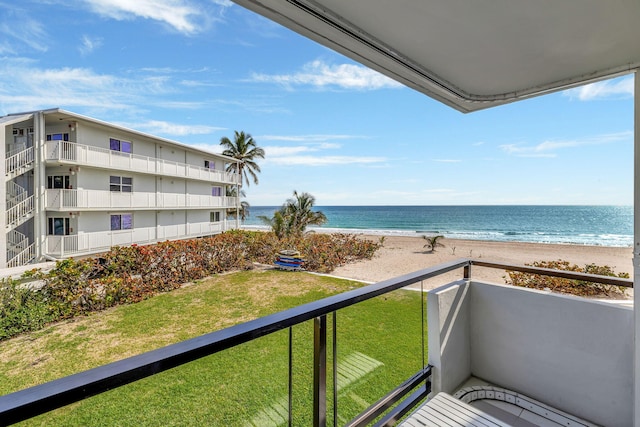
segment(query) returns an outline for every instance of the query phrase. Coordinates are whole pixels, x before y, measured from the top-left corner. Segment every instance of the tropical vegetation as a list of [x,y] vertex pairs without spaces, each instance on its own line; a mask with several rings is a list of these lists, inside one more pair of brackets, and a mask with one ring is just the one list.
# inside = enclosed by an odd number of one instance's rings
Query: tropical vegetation
[[379,247],[377,243],[346,234],[312,234],[290,236],[282,240],[273,233],[242,231],[231,231],[210,237],[190,240],[170,241],[144,246],[115,247],[98,257],[58,261],[53,269],[47,272],[36,270],[26,273],[21,280],[6,279],[0,283],[0,340],[6,339],[22,332],[39,329],[49,322],[75,317],[119,305],[139,302],[157,294],[174,290],[188,283],[218,274],[236,270],[248,270],[254,268],[254,263],[273,264],[279,250],[286,248],[296,248],[304,255],[306,271],[329,272],[340,265],[360,259],[371,259]]
[[[536,289],[589,297],[625,298],[626,294],[626,288],[618,286],[592,282],[582,281],[522,272],[512,271],[507,271],[508,275],[507,284]],[[588,264],[582,267],[565,260],[558,260],[554,261],[537,261],[530,264],[524,264],[530,266],[583,273],[622,278],[629,278],[629,273],[616,273],[612,267],[608,266],[599,266],[595,264]]]
[[261,216],[257,217],[264,223],[270,226],[275,235],[280,238],[284,238],[290,236],[294,236],[298,237],[305,233],[308,226],[325,224],[327,220],[326,216],[320,211],[314,211],[315,200],[314,196],[306,192],[299,193],[294,190],[293,197],[288,199],[279,210],[275,212],[272,218]]
[[226,137],[221,137],[220,144],[224,149],[222,154],[239,160],[238,163],[229,163],[227,167],[227,171],[237,173],[241,176],[241,180],[249,186],[251,180],[257,185],[259,181],[257,175],[261,170],[256,160],[264,158],[265,154],[264,150],[258,146],[256,142],[251,135],[242,131],[234,131],[234,137],[233,141]]
[[[238,214],[241,221],[245,221],[250,213],[250,205],[245,199],[240,201],[239,209],[231,208],[227,209],[227,216],[235,219]],[[226,192],[226,197],[238,197],[238,195],[242,198],[246,197],[245,191],[241,188],[228,186]]]
[[423,235],[422,238],[428,242],[422,247],[428,248],[430,253],[431,252],[435,252],[436,247],[444,247],[444,244],[440,243],[439,240],[444,238],[445,237],[441,235],[431,236]]
[[[231,163],[227,165],[226,171],[240,174],[241,180],[238,186],[228,186],[226,192],[226,196],[231,197],[245,198],[247,193],[239,187],[244,183],[250,185],[250,178],[257,185],[259,181],[257,175],[261,170],[256,160],[265,156],[264,150],[258,146],[256,142],[250,134],[243,132],[234,131],[234,137],[233,141],[226,137],[221,137],[220,144],[224,149],[222,154],[239,160],[239,163]],[[249,215],[250,204],[245,200],[241,200],[239,209],[227,209],[227,216],[233,218],[239,217],[243,222]]]

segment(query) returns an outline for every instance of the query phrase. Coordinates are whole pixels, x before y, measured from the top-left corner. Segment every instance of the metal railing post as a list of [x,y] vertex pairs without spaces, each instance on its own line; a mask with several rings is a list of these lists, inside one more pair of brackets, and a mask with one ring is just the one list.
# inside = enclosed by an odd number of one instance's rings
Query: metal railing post
[[326,427],[326,422],[326,355],[327,322],[326,315],[314,318],[314,374],[313,423],[313,427]]

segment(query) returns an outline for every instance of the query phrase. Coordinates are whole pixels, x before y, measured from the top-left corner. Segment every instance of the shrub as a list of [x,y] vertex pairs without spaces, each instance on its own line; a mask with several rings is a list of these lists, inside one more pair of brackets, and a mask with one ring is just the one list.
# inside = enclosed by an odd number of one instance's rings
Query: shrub
[[0,341],[24,332],[40,329],[46,324],[55,318],[49,309],[48,303],[43,293],[33,289],[26,285],[14,280],[8,279],[0,281]]
[[0,293],[1,310],[0,331],[0,341],[22,332],[40,328],[48,322],[86,314],[120,304],[139,302],[158,293],[170,291],[188,283],[213,275],[234,270],[251,269],[253,262],[272,264],[280,249],[296,248],[306,255],[305,269],[328,273],[338,266],[354,260],[372,257],[381,244],[359,239],[349,234],[310,234],[299,236],[291,236],[281,240],[273,233],[242,231],[232,231],[209,237],[189,240],[161,242],[157,244],[142,246],[115,247],[98,257],[79,260],[69,259],[58,261],[55,267],[46,274],[39,272],[30,272],[25,275],[40,280],[45,284],[38,292],[10,281],[1,284]]
[[[575,295],[591,297],[624,297],[626,288],[624,287],[599,283],[568,279],[521,272],[508,271],[508,275],[507,284],[543,290],[550,289],[551,291]],[[629,278],[629,273],[615,273],[613,268],[606,266],[598,266],[594,264],[589,264],[583,267],[573,264],[572,266],[568,261],[560,260],[555,261],[538,261],[527,265],[536,267],[585,273],[623,278]]]

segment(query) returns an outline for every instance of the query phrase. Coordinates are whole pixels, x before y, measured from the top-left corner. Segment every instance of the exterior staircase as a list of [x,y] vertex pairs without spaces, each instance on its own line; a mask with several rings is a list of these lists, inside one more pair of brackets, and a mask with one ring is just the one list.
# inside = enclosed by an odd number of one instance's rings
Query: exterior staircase
[[6,214],[6,225],[8,230],[12,230],[33,217],[34,213],[34,195],[29,196],[27,191],[23,188],[11,181],[7,188],[8,189],[7,193]]
[[6,233],[7,267],[15,267],[31,263],[35,258],[35,245],[29,243],[29,238],[15,229],[33,217],[35,212],[34,195],[29,195],[28,191],[14,181],[12,179],[33,169],[34,165],[33,147],[16,150],[7,154],[5,174],[7,180],[6,185]]
[[34,168],[34,148],[32,147],[12,151],[7,153],[5,163],[5,174],[8,179],[11,179],[27,172]]
[[7,268],[15,267],[28,264],[35,259],[34,244],[29,244],[29,240],[27,236],[15,230],[10,230],[7,234]]

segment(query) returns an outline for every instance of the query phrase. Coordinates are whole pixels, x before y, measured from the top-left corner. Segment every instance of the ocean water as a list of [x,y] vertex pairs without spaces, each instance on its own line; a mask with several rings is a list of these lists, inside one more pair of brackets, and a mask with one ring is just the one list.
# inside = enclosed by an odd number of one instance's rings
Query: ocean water
[[[318,230],[383,235],[428,235],[439,234],[449,238],[478,240],[576,244],[625,247],[633,245],[633,206],[319,206],[314,209],[322,211],[329,221]],[[271,217],[278,206],[251,206],[250,215],[243,225],[249,229],[267,229],[257,217],[261,215]]]

